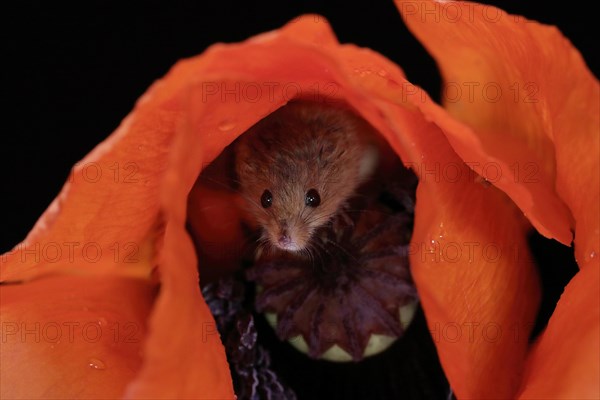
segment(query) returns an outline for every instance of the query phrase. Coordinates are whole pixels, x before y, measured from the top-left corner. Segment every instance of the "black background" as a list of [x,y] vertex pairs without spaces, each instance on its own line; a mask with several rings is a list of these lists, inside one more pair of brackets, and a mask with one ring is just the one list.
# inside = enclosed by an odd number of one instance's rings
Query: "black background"
[[[21,241],[58,192],[74,164],[114,130],[151,83],[165,74],[178,59],[199,54],[212,43],[240,41],[258,33],[278,28],[299,14],[313,12],[323,15],[328,19],[341,42],[351,42],[377,50],[401,66],[411,81],[423,87],[435,98],[439,90],[440,81],[434,62],[405,28],[392,2],[378,1],[310,2],[236,2],[222,0],[206,2],[160,2],[154,1],[132,2],[90,1],[68,4],[52,2],[18,2],[2,10],[3,118],[0,139],[1,181],[1,201],[0,254],[8,250]],[[595,45],[596,17],[587,5],[579,4],[567,6],[565,2],[495,2],[485,2],[499,6],[512,13],[557,26],[579,48],[591,69],[598,75],[598,56]],[[532,241],[546,270],[545,285],[558,293],[574,269],[571,250],[535,236]],[[563,267],[570,262],[569,273],[564,272]],[[569,72],[565,71],[564,79],[569,79]]]

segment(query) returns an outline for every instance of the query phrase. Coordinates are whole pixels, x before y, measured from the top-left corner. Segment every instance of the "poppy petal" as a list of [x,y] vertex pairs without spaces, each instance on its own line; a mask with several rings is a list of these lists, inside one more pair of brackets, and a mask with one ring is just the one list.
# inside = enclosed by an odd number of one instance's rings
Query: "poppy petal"
[[168,225],[165,233],[160,270],[161,276],[161,294],[154,305],[153,312],[149,324],[151,334],[146,340],[144,363],[139,374],[127,389],[125,398],[165,398],[193,399],[199,397],[232,399],[234,396],[229,369],[216,325],[208,307],[199,293],[197,265],[192,242],[182,227],[175,223]]
[[[598,220],[597,194],[598,170],[598,154],[588,148],[598,148],[598,84],[585,65],[580,55],[554,27],[545,26],[518,16],[510,15],[494,7],[468,2],[396,1],[397,5],[409,27],[437,61],[445,81],[444,102],[447,111],[459,120],[468,124],[473,129],[459,130],[443,125],[449,141],[462,158],[471,163],[474,169],[508,194],[541,233],[568,245],[571,241],[572,217],[562,202],[567,204],[580,225],[577,239],[586,242],[585,246],[578,246],[578,261],[595,249],[589,234],[593,234],[597,244],[598,232],[580,217],[594,213],[593,222]],[[582,186],[594,188],[592,196],[577,196]],[[441,111],[433,109],[428,112],[434,115]]]
[[[537,310],[539,294],[537,273],[530,257],[521,214],[503,192],[484,182],[477,182],[470,176],[471,169],[458,161],[452,162],[453,151],[439,146],[434,158],[429,155],[422,161],[428,165],[439,163],[454,165],[460,179],[435,179],[435,174],[421,176],[418,189],[412,247],[411,268],[441,363],[457,398],[513,398],[519,387],[523,367],[528,348],[528,335]],[[437,146],[438,142],[429,142],[429,146]]]
[[[197,261],[182,222],[177,230],[173,221],[185,221],[177,211],[185,211],[186,192],[175,192],[171,195],[161,192],[169,162],[169,150],[181,119],[184,89],[193,80],[190,74],[196,71],[195,64],[182,62],[175,67],[173,73],[150,88],[116,132],[92,151],[74,170],[74,174],[22,244],[1,257],[1,281],[27,281],[47,275],[71,274],[91,275],[98,279],[108,276],[135,276],[145,278],[149,283],[157,265],[161,287],[150,321],[150,334],[145,343],[143,364],[125,393],[129,396],[196,398],[200,392],[218,398],[233,398],[232,384],[222,344],[214,328],[214,320],[202,298],[198,284]],[[69,251],[49,253],[44,249],[54,249],[56,244],[66,247]],[[29,282],[15,287],[16,291],[28,291]],[[178,203],[166,205],[165,197]],[[183,356],[187,368],[180,368]],[[111,175],[116,168],[122,175]],[[116,296],[128,292],[124,288]],[[98,251],[89,254],[87,248]]]
[[0,291],[0,311],[2,330],[2,353],[0,369],[2,373],[1,397],[14,399],[49,398],[117,398],[121,396],[128,382],[134,378],[142,362],[142,346],[146,333],[146,320],[156,290],[148,281],[130,278],[61,276],[35,280],[26,284],[2,285]]
[[[500,182],[493,182],[512,198],[542,234],[570,245],[563,228],[567,225],[564,214],[556,204],[556,196],[568,206],[573,219],[569,224],[575,231],[576,258],[581,268],[589,264],[598,269],[600,183],[599,126],[600,91],[597,79],[590,73],[581,56],[556,28],[513,16],[493,7],[467,2],[398,2],[398,6],[410,28],[437,60],[446,82],[446,91],[451,87],[463,88],[463,95],[452,98],[446,92],[445,105],[450,113],[473,128],[469,135],[457,136],[450,130],[446,130],[446,135],[458,153],[465,159],[475,160],[481,165],[490,160],[501,160],[513,167],[509,175],[518,185]],[[564,393],[577,393],[577,387],[590,376],[598,377],[598,359],[591,360],[584,344],[597,339],[597,312],[595,323],[587,321],[587,308],[581,306],[581,314],[571,313],[569,325],[579,327],[579,318],[583,319],[583,331],[574,336],[560,323],[565,318],[564,313],[553,317],[529,364],[530,376],[537,381],[527,388],[540,386],[541,376],[554,383],[545,386],[566,389]],[[581,304],[598,291],[596,287],[592,293],[580,293],[581,299],[577,299],[577,291],[572,290],[558,302],[557,313],[574,303]],[[576,374],[565,374],[549,367],[550,360],[560,360],[564,362],[560,367],[573,371],[580,367],[589,369],[578,378]],[[562,342],[570,342],[575,336],[582,340],[573,342],[569,356],[559,354]],[[518,195],[517,186],[528,187],[529,198]],[[519,149],[524,149],[523,158],[514,158]],[[532,201],[537,204],[538,212],[527,204]],[[539,214],[543,211],[551,213],[545,218]],[[486,85],[496,91],[486,91]],[[528,166],[529,171],[518,168]],[[571,285],[583,285],[574,281]]]
[[567,286],[552,316],[544,333],[536,344],[528,362],[528,371],[520,398],[525,399],[558,398],[567,399],[600,399],[600,360],[598,356],[600,352],[600,268],[584,268],[576,275]]

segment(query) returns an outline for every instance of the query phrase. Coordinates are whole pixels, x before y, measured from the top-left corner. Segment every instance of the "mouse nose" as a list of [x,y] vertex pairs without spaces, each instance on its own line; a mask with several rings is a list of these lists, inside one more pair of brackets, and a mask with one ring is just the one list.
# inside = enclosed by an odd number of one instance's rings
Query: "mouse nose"
[[279,246],[286,247],[290,245],[292,241],[291,238],[286,230],[283,230],[278,239]]

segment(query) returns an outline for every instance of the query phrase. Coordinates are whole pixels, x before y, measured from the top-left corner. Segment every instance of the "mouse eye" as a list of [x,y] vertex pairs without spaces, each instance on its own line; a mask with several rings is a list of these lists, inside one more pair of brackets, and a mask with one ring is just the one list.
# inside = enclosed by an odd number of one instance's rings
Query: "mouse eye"
[[261,196],[261,204],[263,208],[269,208],[272,204],[272,199],[273,201],[272,194],[268,189],[266,189]]
[[310,189],[306,194],[305,199],[305,203],[306,205],[312,207],[318,207],[321,201],[318,191],[315,189]]

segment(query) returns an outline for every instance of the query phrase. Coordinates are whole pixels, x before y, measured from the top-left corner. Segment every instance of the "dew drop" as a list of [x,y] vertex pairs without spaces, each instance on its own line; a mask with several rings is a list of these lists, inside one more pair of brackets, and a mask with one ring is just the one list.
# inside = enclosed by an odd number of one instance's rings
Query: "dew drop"
[[107,319],[103,317],[100,317],[97,322],[98,324],[98,325],[102,326],[106,326],[107,324]]
[[592,251],[589,255],[590,259],[594,259],[597,255],[595,251]]
[[225,120],[220,123],[219,124],[217,128],[221,131],[224,132],[228,131],[234,128],[236,124],[234,121],[229,120]]
[[101,360],[97,358],[90,358],[88,362],[88,366],[91,368],[99,370],[104,370],[106,367],[105,363]]
[[359,68],[354,68],[353,72],[361,78],[366,76],[372,73],[367,67],[361,67]]
[[388,72],[382,69],[380,70],[379,70],[377,74],[382,77],[386,77],[388,74]]

